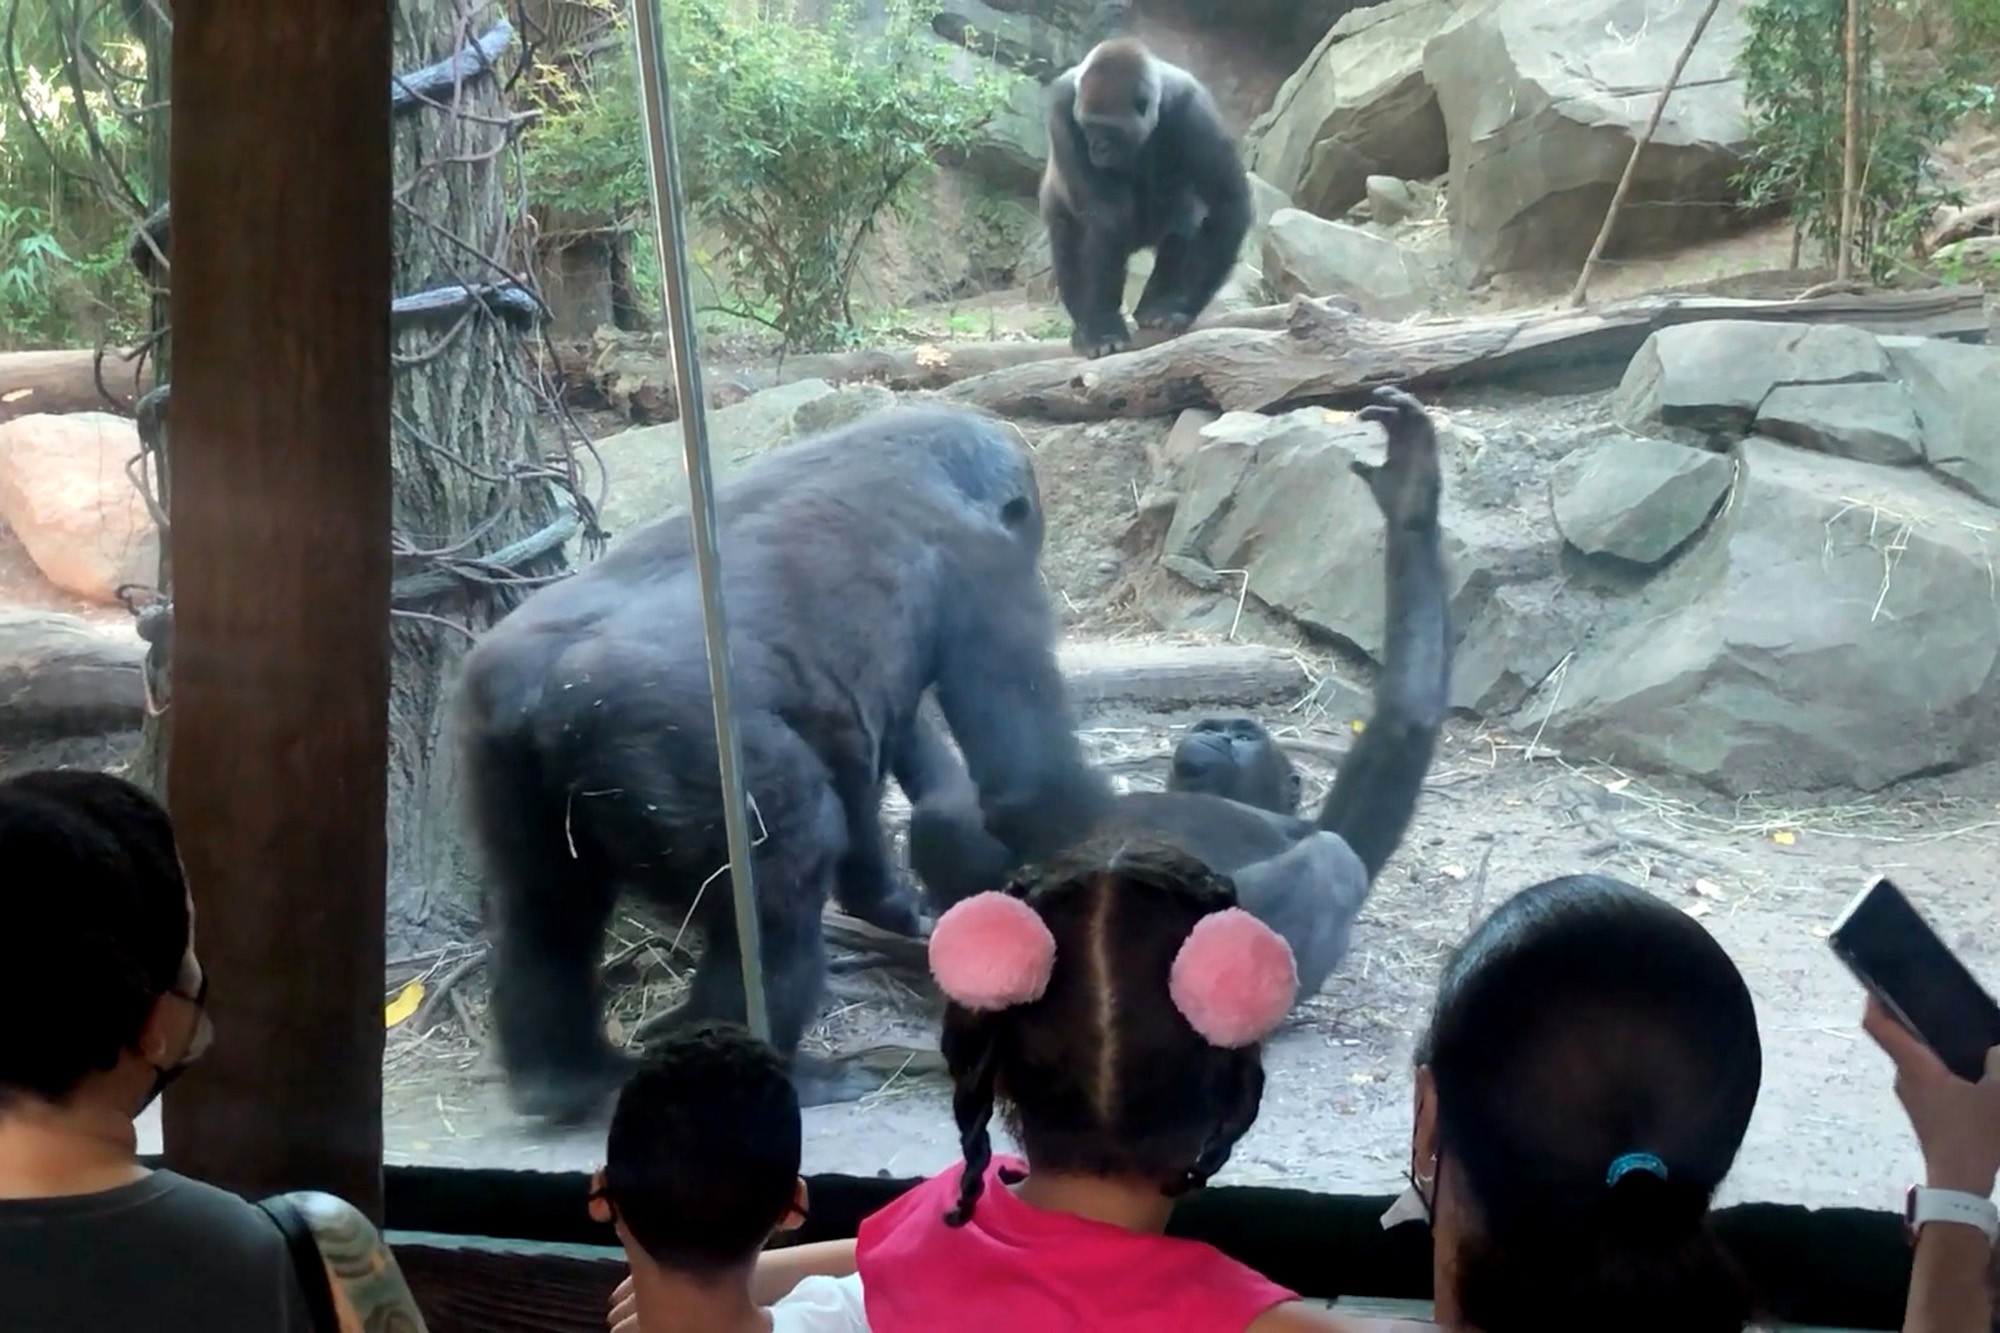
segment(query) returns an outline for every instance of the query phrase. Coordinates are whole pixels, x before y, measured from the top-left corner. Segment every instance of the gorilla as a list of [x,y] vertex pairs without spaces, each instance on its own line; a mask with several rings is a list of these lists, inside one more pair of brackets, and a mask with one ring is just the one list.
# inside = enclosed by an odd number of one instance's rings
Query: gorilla
[[1242,905],[1288,939],[1297,960],[1301,998],[1315,994],[1348,951],[1351,927],[1382,867],[1399,845],[1412,820],[1447,711],[1452,643],[1438,517],[1441,483],[1433,423],[1419,402],[1397,389],[1379,388],[1362,416],[1384,427],[1388,446],[1385,464],[1353,463],[1387,520],[1388,630],[1372,715],[1313,821],[1297,817],[1297,774],[1264,728],[1250,719],[1210,719],[1195,726],[1178,747],[1169,791],[1116,794],[1101,774],[1088,789],[1067,784],[1061,805],[978,786],[976,801],[946,782],[915,804],[910,823],[910,861],[935,910],[1003,882],[1023,864],[1041,861],[1090,835],[1125,827],[1167,837],[1235,880]]
[[1302,779],[1289,758],[1261,722],[1245,715],[1204,718],[1190,727],[1173,751],[1167,791],[1200,792],[1282,814],[1296,814],[1302,795]]
[[[860,1093],[831,1066],[796,1053],[822,996],[826,969],[820,916],[829,894],[848,912],[893,931],[918,929],[917,896],[892,870],[878,818],[885,777],[893,775],[910,797],[959,800],[974,786],[1026,805],[1062,805],[1093,777],[1076,741],[1054,652],[1056,622],[1038,575],[1045,515],[1027,451],[996,423],[958,410],[914,409],[886,413],[770,453],[717,486],[715,507],[749,815],[772,1041],[794,1060],[794,1076],[808,1105]],[[454,716],[471,831],[486,864],[494,944],[492,1001],[498,1052],[518,1109],[564,1122],[588,1117],[630,1070],[605,1039],[598,967],[604,930],[621,890],[690,920],[706,941],[684,1003],[657,1026],[746,1017],[733,912],[701,604],[685,512],[635,532],[598,562],[534,594],[484,635],[466,658]],[[930,689],[965,758],[966,775],[918,706]]]
[[1178,334],[1201,315],[1235,266],[1253,216],[1247,171],[1207,89],[1190,72],[1156,57],[1135,38],[1103,41],[1051,83],[1047,96],[1050,155],[1040,188],[1040,211],[1049,235],[1055,284],[1073,323],[1071,346],[1090,358],[1129,348],[1132,336],[1121,310],[1130,258],[1139,249],[1154,249],[1154,267],[1133,314],[1138,326]]

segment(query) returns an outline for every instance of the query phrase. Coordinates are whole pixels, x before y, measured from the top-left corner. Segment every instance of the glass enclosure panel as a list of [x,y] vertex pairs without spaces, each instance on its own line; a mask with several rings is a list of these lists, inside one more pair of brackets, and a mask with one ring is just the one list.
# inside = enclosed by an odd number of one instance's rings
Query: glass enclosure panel
[[[1269,766],[1272,836],[1292,845],[1316,822],[1383,866],[1367,885],[1347,861],[1280,879],[1300,963],[1327,976],[1268,1042],[1262,1111],[1219,1179],[1389,1193],[1409,1168],[1413,1060],[1449,953],[1519,888],[1593,871],[1637,884],[1699,920],[1741,968],[1762,1026],[1763,1094],[1724,1197],[1889,1207],[1919,1167],[1885,1067],[1856,1028],[1863,991],[1828,946],[1835,918],[1875,874],[1888,873],[1988,989],[2000,989],[2000,903],[1991,888],[2000,729],[2000,473],[1989,456],[1997,141],[1980,66],[1924,53],[1993,50],[1966,8],[1884,18],[1868,101],[1885,147],[1843,219],[1837,126],[1843,73],[1821,0],[1720,10],[1684,60],[1700,7],[1651,2],[1633,15],[1505,0],[1470,17],[1433,0],[968,4],[952,0],[662,0],[759,894],[826,905],[827,923],[767,976],[775,1009],[806,1013],[799,1053],[840,1095],[808,1099],[808,1170],[931,1174],[960,1154],[915,906],[938,906],[910,868],[899,736],[931,685],[972,768],[997,773],[999,741],[966,739],[981,702],[1001,709],[1014,663],[953,647],[1004,612],[996,585],[827,583],[851,551],[900,548],[910,529],[895,492],[774,532],[738,477],[800,478],[782,451],[923,404],[987,413],[1025,442],[1045,527],[1034,581],[1054,618],[1076,742],[1115,793],[1200,789],[1202,765]],[[697,961],[732,920],[702,613],[629,9],[610,0],[396,4],[395,604],[385,1118],[391,1162],[583,1169],[602,1157],[603,1094],[695,984]],[[0,94],[0,678],[33,683],[51,634],[85,633],[82,667],[144,660],[143,618],[164,592],[149,434],[133,416],[162,314],[133,230],[164,196],[163,93],[133,8],[3,1],[8,82]],[[156,698],[125,688],[76,722],[0,708],[0,765],[153,769]],[[1430,599],[1398,551],[1427,523],[1421,496],[1378,496],[1354,465],[1384,462],[1383,426],[1362,411],[1377,384],[1407,386],[1435,421],[1443,581]],[[1142,184],[1113,191],[1083,129],[1158,119]],[[1078,79],[1086,55],[1110,36],[1144,41],[1144,77]],[[1267,850],[1209,857],[1248,885],[1268,870]],[[1387,774],[1333,783],[1365,743]],[[719,966],[694,996],[711,1009],[740,976]],[[1038,717],[1001,728],[1033,752]],[[1422,773],[1406,833],[1393,808]],[[1159,831],[1195,837],[1186,805]]]

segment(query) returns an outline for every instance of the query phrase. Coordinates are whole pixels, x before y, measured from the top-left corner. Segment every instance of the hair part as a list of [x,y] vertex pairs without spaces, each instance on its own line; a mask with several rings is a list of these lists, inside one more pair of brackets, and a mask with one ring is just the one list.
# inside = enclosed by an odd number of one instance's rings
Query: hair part
[[699,1027],[655,1049],[619,1095],[607,1139],[604,1193],[633,1240],[662,1268],[699,1279],[711,1279],[750,1263],[795,1205],[802,1153],[802,1116],[786,1063],[775,1049],[734,1025]]
[[0,1111],[23,1095],[51,1102],[65,1101],[92,1075],[108,1072],[139,1043],[154,1005],[177,981],[190,934],[188,899],[167,813],[150,794],[130,783],[102,772],[52,770],[27,773],[0,783],[0,864],[6,867],[0,907],[8,920],[0,942],[0,1011],[35,1018],[15,1025],[0,1055]]
[[[1746,1287],[1708,1229],[1708,1206],[1740,1148],[1761,1082],[1761,1047],[1750,993],[1734,963],[1697,921],[1643,890],[1601,875],[1546,880],[1498,908],[1449,959],[1417,1063],[1429,1066],[1436,1087],[1441,1172],[1452,1171],[1473,1214],[1470,1235],[1455,1257],[1461,1318],[1484,1333],[1522,1333],[1554,1327],[1614,1327],[1636,1333],[1738,1333],[1753,1312]],[[1655,1157],[1665,1173],[1640,1168],[1609,1178],[1613,1163],[1629,1152]]]
[[1034,1002],[988,1013],[947,1005],[940,1045],[954,1084],[953,1107],[964,1156],[958,1204],[945,1220],[961,1226],[972,1217],[991,1161],[990,1123],[997,1107],[1035,1170],[1154,1182],[1168,1198],[1202,1186],[1221,1168],[1258,1113],[1264,1077],[1260,1048],[1220,1049],[1201,1039],[1174,1005],[1168,990],[1173,959],[1199,919],[1237,905],[1231,882],[1164,841],[1113,840],[1090,843],[1039,870],[1024,871],[1006,889],[1040,914],[1057,942],[1048,989]]

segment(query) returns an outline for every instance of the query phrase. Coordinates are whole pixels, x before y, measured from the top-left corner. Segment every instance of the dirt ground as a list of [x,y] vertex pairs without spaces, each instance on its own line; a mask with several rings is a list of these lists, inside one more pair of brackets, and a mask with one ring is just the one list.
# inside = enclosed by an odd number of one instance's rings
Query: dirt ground
[[[1453,725],[1414,828],[1363,911],[1349,961],[1270,1046],[1266,1104],[1223,1179],[1347,1191],[1396,1188],[1407,1147],[1410,1055],[1443,955],[1506,893],[1549,875],[1597,869],[1643,884],[1702,918],[1738,959],[1758,999],[1766,1051],[1765,1095],[1728,1192],[1734,1198],[1893,1207],[1918,1164],[1881,1058],[1858,1032],[1859,991],[1825,946],[1826,927],[1873,872],[1895,875],[1978,972],[2000,987],[2000,909],[1988,870],[2000,835],[2000,766],[1902,786],[1874,798],[1735,804],[1535,748],[1532,725],[1511,734],[1468,721]],[[1030,431],[1052,524],[1045,566],[1073,640],[1136,634],[1170,582],[1137,556],[1146,539],[1138,514],[1163,423],[1120,422]],[[391,1033],[386,1118],[390,1160],[553,1169],[589,1166],[601,1151],[601,1128],[558,1134],[528,1127],[508,1110],[488,1058],[466,1030],[483,1030],[483,977],[470,976],[454,1002]],[[807,1159],[811,1171],[921,1173],[943,1168],[958,1152],[946,1086],[933,1072],[899,1073],[893,1052],[880,1090],[859,1103],[809,1111]],[[845,970],[811,1045],[826,1051],[888,1046],[933,1053],[934,1017],[924,997],[899,975]],[[1520,447],[1517,464],[1598,416],[1602,395],[1567,400],[1488,392],[1441,403],[1459,422]],[[1366,677],[1327,651],[1295,643],[1312,672],[1347,682],[1265,715],[1299,758],[1315,801],[1332,774],[1316,753],[1345,744],[1351,719],[1324,702],[1352,698]],[[680,967],[642,921],[622,919],[606,952],[621,959],[614,1037],[675,997]],[[1122,713],[1086,718],[1085,740],[1096,758],[1137,786],[1158,783],[1179,717]],[[1242,637],[1285,640],[1269,619],[1247,615]],[[432,985],[456,960],[433,963]]]
[[[1443,749],[1412,835],[1384,875],[1358,925],[1351,959],[1271,1044],[1264,1110],[1223,1179],[1357,1192],[1395,1188],[1407,1147],[1410,1052],[1444,953],[1507,892],[1551,874],[1597,869],[1636,881],[1701,916],[1742,966],[1758,1002],[1765,1046],[1764,1096],[1728,1192],[1734,1198],[1891,1207],[1918,1166],[1881,1058],[1858,1032],[1859,992],[1825,947],[1826,928],[1849,896],[1875,872],[1895,875],[1978,973],[2000,982],[2000,945],[1990,867],[2000,827],[2000,773],[1987,769],[1912,785],[1880,800],[1799,810],[1723,805],[1531,750],[1523,739],[1460,726]],[[581,1169],[601,1154],[601,1129],[556,1134],[528,1128],[508,1110],[488,1063],[454,1024],[420,1040],[393,1033],[386,1122],[390,1161],[546,1169]],[[945,1086],[927,1076],[892,1078],[862,1103],[809,1111],[807,1162],[812,1171],[923,1173],[944,1167],[958,1151]],[[813,1039],[822,1048],[896,1040],[923,1047],[934,1029],[923,1001],[905,987],[838,977],[839,1002]],[[1100,758],[1162,750],[1173,718],[1098,718],[1086,736]],[[1306,756],[1311,798],[1323,791],[1328,766]],[[1284,732],[1331,743],[1340,731],[1323,723]]]

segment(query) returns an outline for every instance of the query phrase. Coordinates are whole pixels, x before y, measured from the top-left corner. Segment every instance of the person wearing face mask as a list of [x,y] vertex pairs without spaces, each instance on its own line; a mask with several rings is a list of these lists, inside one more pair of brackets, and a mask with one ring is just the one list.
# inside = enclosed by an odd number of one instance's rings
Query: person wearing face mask
[[[214,1034],[204,1008],[209,980],[197,954],[193,907],[166,811],[141,789],[107,774],[50,771],[0,781],[0,1009],[9,1017],[0,1036],[0,1328],[10,1333],[93,1333],[116,1328],[182,1333],[220,1329],[296,1333],[383,1326],[422,1330],[394,1262],[367,1220],[340,1200],[316,1193],[285,1196],[298,1223],[290,1237],[271,1213],[233,1194],[138,1161],[135,1119],[206,1052]],[[315,1250],[338,1263],[312,1263]]]

